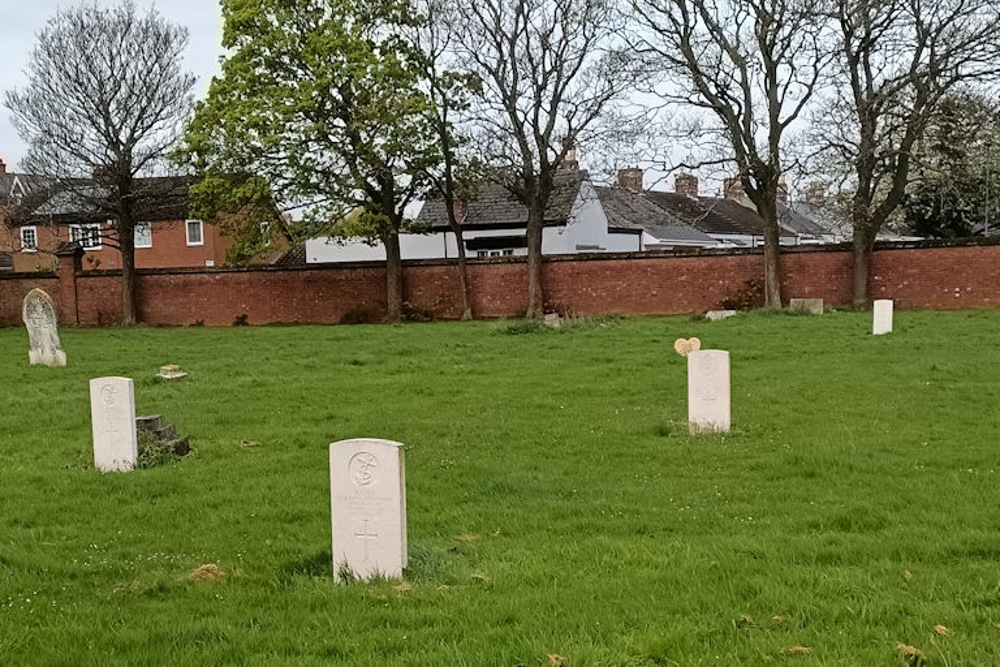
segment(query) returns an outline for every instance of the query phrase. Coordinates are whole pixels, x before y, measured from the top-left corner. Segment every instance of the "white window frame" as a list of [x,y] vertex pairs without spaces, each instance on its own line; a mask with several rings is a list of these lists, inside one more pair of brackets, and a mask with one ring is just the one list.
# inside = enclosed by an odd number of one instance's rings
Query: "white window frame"
[[[200,220],[191,219],[185,221],[185,233],[187,246],[204,246],[204,223]],[[199,240],[195,242],[192,242],[191,237],[191,227],[192,223],[197,223],[199,231]]]
[[[134,231],[134,247],[138,249],[141,248],[152,248],[153,246],[152,227],[150,222],[140,221],[135,224]],[[139,233],[141,229],[147,230],[148,243],[140,243],[139,238]]]
[[[21,250],[21,252],[28,253],[34,253],[38,251],[38,243],[37,226],[22,226],[19,231]],[[30,231],[33,241],[30,245],[25,242],[25,233]]]
[[[81,246],[84,250],[99,250],[103,248],[101,223],[86,223],[84,224],[76,224],[70,225],[70,242],[79,242]],[[96,244],[86,245],[85,242],[90,239],[96,240]],[[82,234],[84,230],[96,232],[96,234]]]

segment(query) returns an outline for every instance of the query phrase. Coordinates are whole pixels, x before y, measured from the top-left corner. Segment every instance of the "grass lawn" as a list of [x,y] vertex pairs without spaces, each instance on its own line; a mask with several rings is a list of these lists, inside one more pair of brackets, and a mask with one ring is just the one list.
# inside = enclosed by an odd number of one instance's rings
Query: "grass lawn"
[[[216,329],[63,330],[70,365],[63,369],[28,367],[26,332],[0,329],[0,665],[222,664],[427,665],[901,665],[899,643],[922,650],[928,665],[999,665],[1000,651],[1000,311],[951,313],[897,312],[893,335],[872,337],[870,314],[835,313],[819,317],[745,315],[718,323],[672,318],[611,320],[525,335],[505,335],[499,323]],[[404,580],[340,586],[333,583],[330,555],[328,443],[363,435],[405,442],[410,564]],[[135,378],[138,414],[162,413],[190,438],[195,453],[182,461],[126,474],[101,474],[92,469],[88,379],[109,374]],[[732,353],[734,431],[727,435],[686,435],[686,362],[672,351],[674,338],[693,336]],[[192,374],[178,383],[153,380],[156,368],[174,361]],[[212,562],[224,575],[218,581],[193,581],[188,573]]]

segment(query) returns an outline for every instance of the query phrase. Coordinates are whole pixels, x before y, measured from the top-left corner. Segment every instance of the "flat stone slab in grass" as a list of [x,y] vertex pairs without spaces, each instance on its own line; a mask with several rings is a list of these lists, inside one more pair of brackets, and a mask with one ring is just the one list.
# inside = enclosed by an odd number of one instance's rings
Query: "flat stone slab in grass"
[[737,310],[715,310],[706,312],[706,319],[713,321],[723,320],[734,316],[737,314]]
[[119,377],[105,377],[90,380],[91,408],[95,467],[104,472],[126,472],[134,469],[137,461],[137,443],[136,420],[134,400],[134,384],[132,379]]
[[789,304],[789,309],[793,311],[803,312],[815,315],[822,315],[824,312],[824,303],[822,298],[791,298]]
[[378,575],[398,579],[407,565],[407,544],[404,446],[400,443],[387,440],[363,438],[335,442],[330,445],[330,464],[333,568],[335,578],[341,582],[355,578],[366,580]]
[[52,299],[45,291],[36,288],[31,290],[24,298],[22,306],[22,318],[29,334],[29,361],[31,365],[43,365],[53,367],[61,367],[66,365],[66,355],[62,349],[58,331],[57,319]]
[[886,299],[881,300],[875,300],[873,303],[873,335],[879,335],[891,333],[893,329],[893,316],[894,304],[892,300]]
[[556,313],[552,313],[544,315],[544,321],[545,325],[551,328],[557,329],[561,328],[561,323],[562,323],[560,315]]
[[729,432],[731,425],[730,363],[728,350],[699,350],[688,353],[688,389],[689,429],[692,434],[707,432]]
[[161,366],[158,372],[158,377],[165,379],[180,379],[188,376],[188,373],[182,370],[181,367],[175,364],[171,364],[169,365]]

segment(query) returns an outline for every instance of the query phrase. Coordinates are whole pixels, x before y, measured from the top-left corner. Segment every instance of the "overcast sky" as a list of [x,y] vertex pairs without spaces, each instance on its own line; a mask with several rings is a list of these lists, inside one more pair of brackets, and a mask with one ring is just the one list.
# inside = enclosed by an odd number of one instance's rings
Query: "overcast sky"
[[[153,6],[171,22],[187,27],[190,34],[185,60],[185,68],[199,76],[198,97],[204,96],[211,78],[218,70],[218,59],[221,53],[221,35],[222,25],[220,8],[218,0],[135,0],[135,4],[142,12]],[[80,0],[0,0],[0,92],[24,87],[26,82],[24,71],[37,34],[59,7],[71,7],[80,4]],[[11,124],[8,110],[0,102],[0,157],[8,164],[8,169],[14,169],[27,151]],[[99,6],[113,6],[119,3],[114,0],[95,0]]]

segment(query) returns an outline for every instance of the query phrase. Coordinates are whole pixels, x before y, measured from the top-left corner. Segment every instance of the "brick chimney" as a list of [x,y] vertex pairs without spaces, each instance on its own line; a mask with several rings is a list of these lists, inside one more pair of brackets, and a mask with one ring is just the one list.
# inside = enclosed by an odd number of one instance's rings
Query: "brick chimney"
[[740,178],[738,177],[725,178],[723,183],[724,199],[741,200],[745,197],[743,186]]
[[2,158],[0,158],[0,176],[6,175],[6,164]]
[[675,177],[675,193],[696,200],[699,196],[699,178],[693,174],[681,173]]
[[626,167],[618,171],[618,184],[620,188],[635,192],[642,192],[644,188],[644,171],[637,167]]

